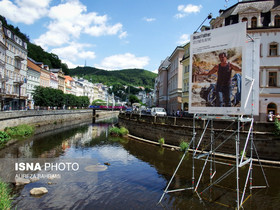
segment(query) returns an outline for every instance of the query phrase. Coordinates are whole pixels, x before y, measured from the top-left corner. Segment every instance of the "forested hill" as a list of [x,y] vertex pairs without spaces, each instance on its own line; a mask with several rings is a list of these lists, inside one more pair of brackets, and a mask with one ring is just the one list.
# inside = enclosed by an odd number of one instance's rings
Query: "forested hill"
[[151,72],[143,69],[128,69],[120,70],[108,71],[91,67],[86,67],[77,67],[73,69],[69,69],[69,72],[71,76],[76,76],[81,77],[90,81],[93,83],[102,83],[109,86],[118,84],[123,85],[127,85],[140,86],[152,88],[154,87],[155,77],[156,79],[157,74]]

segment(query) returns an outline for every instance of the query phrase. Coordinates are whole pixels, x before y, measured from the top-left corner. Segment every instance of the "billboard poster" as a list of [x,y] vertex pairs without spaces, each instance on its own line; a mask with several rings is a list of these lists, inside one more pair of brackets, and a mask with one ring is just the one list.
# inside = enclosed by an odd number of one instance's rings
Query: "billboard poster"
[[244,81],[244,73],[248,74],[250,71],[245,71],[247,54],[246,53],[246,23],[244,22],[211,30],[193,34],[191,37],[190,50],[190,83],[189,106],[189,112],[192,113],[213,114],[226,115],[236,115],[245,114],[245,106],[246,96],[243,92],[246,88],[245,84],[250,85],[249,83]]

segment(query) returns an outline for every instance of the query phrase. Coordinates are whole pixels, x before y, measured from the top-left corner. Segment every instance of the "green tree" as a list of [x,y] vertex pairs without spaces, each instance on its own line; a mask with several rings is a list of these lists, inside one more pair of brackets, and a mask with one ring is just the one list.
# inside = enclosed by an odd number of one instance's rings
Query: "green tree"
[[140,100],[134,95],[130,95],[129,97],[129,101],[131,104],[136,103],[140,103]]

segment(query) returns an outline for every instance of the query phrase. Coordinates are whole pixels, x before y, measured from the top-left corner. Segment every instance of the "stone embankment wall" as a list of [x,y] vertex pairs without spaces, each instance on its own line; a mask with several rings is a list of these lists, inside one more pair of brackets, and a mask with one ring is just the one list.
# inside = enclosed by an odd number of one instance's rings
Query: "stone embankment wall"
[[[53,125],[53,127],[63,127],[67,126],[71,124],[78,124],[82,122],[88,121],[92,121],[94,116],[93,115],[93,110],[89,109],[83,110],[33,110],[23,111],[1,112],[0,115],[0,130],[4,130],[5,127],[9,127],[16,126],[21,124],[25,124],[34,125],[37,127],[41,127],[47,125]],[[107,118],[111,116],[117,116],[120,111],[96,111],[96,119],[100,119]]]
[[[193,119],[187,118],[163,117],[156,117],[144,115],[140,116],[140,115],[127,114],[121,113],[119,116],[119,125],[127,128],[132,135],[157,142],[162,136],[165,140],[165,143],[177,146],[179,146],[181,141],[185,141],[190,142],[193,136]],[[262,159],[273,160],[280,160],[280,138],[275,136],[273,133],[274,127],[273,123],[255,123],[253,135],[254,143],[257,149],[258,154]],[[213,144],[214,148],[220,147],[215,151],[228,154],[235,154],[236,150],[236,133],[234,133],[238,127],[237,123],[233,123],[232,121],[213,120],[213,136],[216,138]],[[247,138],[250,125],[249,123],[241,123],[240,138],[240,150],[243,150]],[[201,150],[209,151],[211,142],[211,126],[209,125],[199,148]],[[207,120],[195,120],[196,143],[198,142],[207,123]],[[248,157],[250,145],[249,143],[246,150]],[[223,144],[219,146],[222,142]]]

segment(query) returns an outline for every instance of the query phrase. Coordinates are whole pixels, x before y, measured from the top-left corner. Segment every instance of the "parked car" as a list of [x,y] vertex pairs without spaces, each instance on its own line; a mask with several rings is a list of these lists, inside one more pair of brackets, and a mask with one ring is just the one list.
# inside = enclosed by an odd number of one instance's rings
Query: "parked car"
[[133,109],[132,111],[132,108],[127,108],[125,111],[125,113],[130,113],[128,114],[132,113]]
[[158,107],[153,107],[151,110],[151,115],[154,116],[167,116],[167,114],[164,108]]

